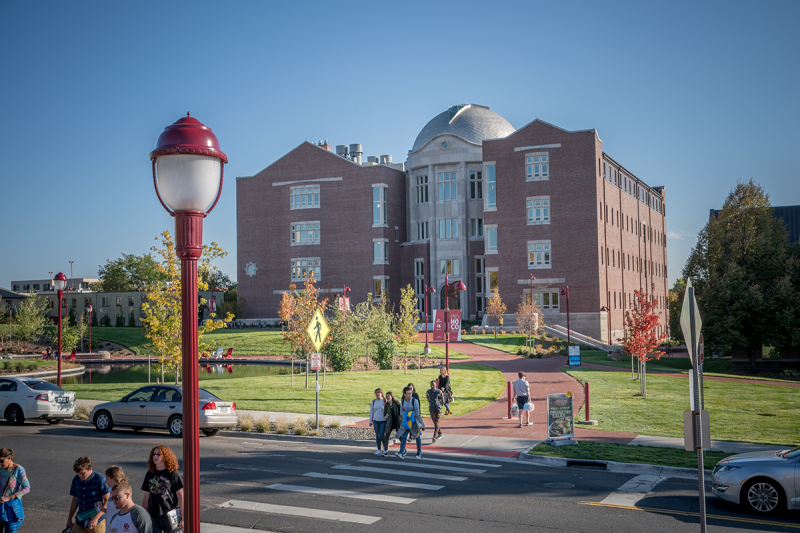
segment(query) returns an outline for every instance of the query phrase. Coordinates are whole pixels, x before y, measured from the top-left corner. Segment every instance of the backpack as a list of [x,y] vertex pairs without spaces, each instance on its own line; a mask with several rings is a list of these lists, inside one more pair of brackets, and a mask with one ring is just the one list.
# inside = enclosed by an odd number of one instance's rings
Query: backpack
[[[411,431],[415,422],[415,413],[413,409],[407,412],[403,415],[403,419],[401,425],[404,428]],[[412,397],[412,408],[414,403],[414,399]]]
[[435,400],[433,403],[429,402],[429,407],[435,408],[436,412],[441,412],[444,407],[444,396],[445,392],[440,390],[440,393],[435,395]]

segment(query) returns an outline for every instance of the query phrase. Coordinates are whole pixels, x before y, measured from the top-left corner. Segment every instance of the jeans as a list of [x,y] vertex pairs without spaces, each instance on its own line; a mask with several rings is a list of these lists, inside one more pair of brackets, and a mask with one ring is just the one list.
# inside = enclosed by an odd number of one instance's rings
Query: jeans
[[[372,421],[375,432],[375,436],[377,448],[380,452],[384,439],[384,432],[386,421],[378,421],[374,420]],[[389,448],[383,448],[388,449]]]
[[450,411],[450,404],[447,402],[445,402],[444,405],[445,412]]
[[[406,453],[406,445],[409,434],[409,431],[405,431],[401,437],[401,441],[400,454],[402,455]],[[417,453],[421,455],[421,437],[419,434],[416,438]]]

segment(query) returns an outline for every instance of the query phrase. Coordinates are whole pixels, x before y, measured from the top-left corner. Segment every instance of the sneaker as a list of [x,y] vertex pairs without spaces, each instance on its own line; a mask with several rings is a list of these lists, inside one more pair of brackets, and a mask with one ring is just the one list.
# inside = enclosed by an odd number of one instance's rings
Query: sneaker
[[382,454],[381,450],[376,450],[378,451],[374,452],[374,455],[380,455]]
[[443,437],[443,433],[440,432],[437,437],[437,439],[441,439]]
[[386,450],[382,452],[382,456],[385,457],[389,456],[388,455],[388,450],[387,452]]
[[401,454],[400,452],[396,452],[395,455],[397,457],[401,459],[405,459],[405,454]]
[[421,453],[417,453],[415,457],[417,458],[415,459],[422,459],[422,455]]
[[527,424],[525,425],[529,426],[533,426],[533,423],[531,422],[527,422]]
[[524,426],[521,424],[520,424],[516,427],[521,428]]
[[432,440],[432,442],[434,445],[437,441],[437,439],[435,436]]

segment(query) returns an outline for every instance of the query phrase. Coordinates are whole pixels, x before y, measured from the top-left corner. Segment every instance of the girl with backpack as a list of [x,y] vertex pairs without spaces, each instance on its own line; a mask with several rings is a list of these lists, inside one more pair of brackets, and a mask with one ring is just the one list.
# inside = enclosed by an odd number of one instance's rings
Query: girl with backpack
[[375,396],[371,403],[370,414],[370,419],[369,426],[374,427],[377,449],[374,455],[386,455],[389,449],[385,449],[382,453],[381,447],[384,440],[384,430],[386,423],[384,412],[384,409],[386,402],[383,398],[382,389],[378,388],[374,390]]
[[409,435],[416,440],[417,450],[416,458],[421,460],[421,438],[420,434],[425,428],[420,412],[420,404],[419,399],[412,396],[412,388],[406,387],[403,391],[403,400],[400,405],[401,417],[401,427],[398,431],[401,441],[401,447],[399,452],[395,454],[398,458],[405,459],[406,451],[406,443]]
[[388,455],[388,442],[392,431],[400,431],[401,423],[400,405],[391,392],[386,392],[386,402],[384,408],[384,415],[385,425],[383,439],[383,444],[384,450],[382,454],[384,457]]

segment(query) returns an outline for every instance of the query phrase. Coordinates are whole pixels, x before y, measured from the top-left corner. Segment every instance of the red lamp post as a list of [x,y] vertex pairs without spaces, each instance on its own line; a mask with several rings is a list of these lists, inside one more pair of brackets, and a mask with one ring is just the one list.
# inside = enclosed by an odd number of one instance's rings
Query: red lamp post
[[87,308],[89,316],[88,315],[89,335],[89,353],[92,353],[91,330],[92,320],[92,311],[93,309],[91,304],[89,304]]
[[188,114],[166,128],[159,137],[156,149],[149,154],[152,162],[154,184],[159,201],[175,221],[176,253],[181,262],[182,364],[183,378],[182,397],[183,413],[183,464],[185,484],[184,506],[181,510],[185,533],[200,533],[199,445],[198,342],[197,303],[197,260],[203,254],[202,221],[213,209],[219,200],[223,184],[224,165],[228,162],[212,130]]
[[567,284],[565,288],[561,290],[560,294],[566,297],[567,311],[567,316],[568,344],[568,348],[567,350],[569,355],[570,337],[570,327],[569,304],[569,287]]
[[351,291],[351,288],[347,286],[343,286],[342,308],[342,309],[346,314],[347,308],[347,303],[346,292]]
[[429,318],[428,320],[429,310],[429,293],[436,293],[435,288],[429,287],[425,284],[425,291],[424,295],[425,305],[425,325],[426,341],[423,353],[427,355],[431,352],[428,344],[428,326]]
[[53,285],[58,294],[58,322],[57,345],[57,356],[58,360],[57,369],[57,384],[60,389],[62,382],[61,372],[62,370],[62,356],[61,352],[62,348],[62,304],[63,292],[66,286],[67,280],[66,276],[60,271],[53,279]]
[[449,374],[449,332],[450,328],[449,313],[449,293],[451,288],[457,290],[466,290],[465,284],[460,280],[455,281],[452,285],[448,283],[449,279],[446,273],[445,286],[445,337],[446,359],[446,368]]

